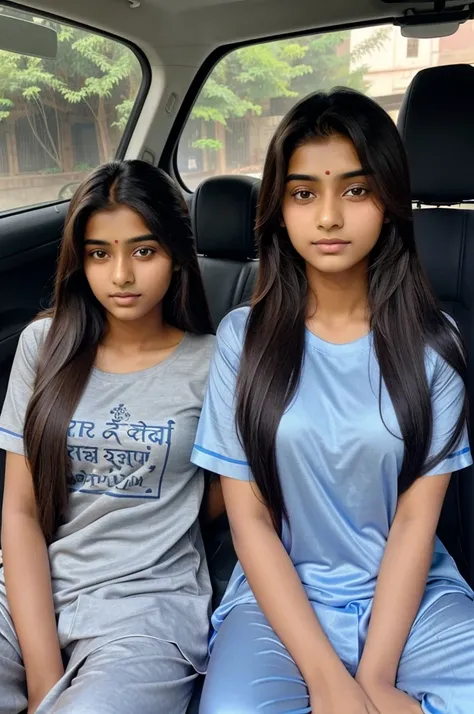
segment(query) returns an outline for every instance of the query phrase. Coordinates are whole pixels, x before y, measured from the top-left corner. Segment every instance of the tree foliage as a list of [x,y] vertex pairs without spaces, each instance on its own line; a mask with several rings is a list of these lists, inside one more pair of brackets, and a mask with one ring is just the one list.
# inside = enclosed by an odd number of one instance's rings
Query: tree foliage
[[[141,80],[141,70],[137,58],[126,46],[105,37],[43,19],[34,19],[55,29],[58,34],[58,55],[56,60],[46,60],[0,51],[0,122],[7,119],[14,110],[26,117],[31,131],[49,158],[53,169],[62,170],[61,116],[75,105],[77,114],[96,123],[101,159],[108,160],[113,152],[110,131],[122,132],[127,124]],[[262,114],[272,99],[286,99],[289,105],[316,89],[327,89],[338,84],[366,91],[368,87],[364,77],[367,70],[363,60],[382,45],[386,37],[386,30],[375,30],[369,39],[349,52],[349,31],[330,33],[247,46],[230,53],[218,64],[205,84],[191,117],[213,124],[226,125],[229,119]],[[221,140],[210,135],[194,141],[195,148],[218,150],[222,145]],[[9,9],[7,13],[25,17],[23,13]]]
[[71,105],[77,105],[77,111],[87,118],[93,119],[97,126],[101,152],[103,159],[110,158],[111,149],[109,131],[112,126],[124,131],[141,81],[141,71],[138,60],[129,48],[108,38],[47,20],[39,19],[35,21],[46,24],[56,30],[58,37],[58,54],[56,60],[46,60],[0,51],[0,121],[7,119],[12,111],[17,110],[27,117],[32,133],[55,165],[61,169],[60,114],[71,110]]
[[[225,125],[229,119],[253,115],[260,115],[269,99],[288,98],[292,103],[318,89],[327,90],[336,85],[340,85],[364,91],[369,87],[364,78],[368,68],[364,61],[371,53],[381,47],[387,37],[387,30],[383,28],[374,31],[369,39],[361,43],[350,51],[349,45],[350,35],[348,31],[322,34],[249,46],[229,53],[215,68],[203,88],[192,113],[193,118]],[[222,144],[214,138],[198,140],[192,144],[196,148],[218,148]]]

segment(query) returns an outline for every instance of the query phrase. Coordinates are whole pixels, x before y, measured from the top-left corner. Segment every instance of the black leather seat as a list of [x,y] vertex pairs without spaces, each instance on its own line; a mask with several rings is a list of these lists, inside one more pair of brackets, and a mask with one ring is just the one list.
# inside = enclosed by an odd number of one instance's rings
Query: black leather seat
[[[427,69],[417,74],[407,91],[399,118],[399,128],[409,155],[413,200],[427,207],[419,207],[414,211],[415,236],[423,264],[442,307],[455,318],[465,338],[468,350],[469,393],[471,405],[471,425],[474,414],[474,212],[466,207],[459,209],[454,205],[474,200],[474,68],[469,65],[454,65]],[[474,586],[474,487],[472,469],[466,469],[454,477],[446,501],[439,528],[441,538],[470,584]]]
[[248,301],[251,297],[257,270],[254,230],[258,195],[260,180],[244,176],[219,176],[209,178],[201,184],[194,194],[191,204],[191,214],[202,274],[214,324],[216,328],[227,312],[238,305]]
[[[256,249],[254,233],[258,193],[261,182],[254,178],[243,176],[220,176],[210,178],[203,182],[196,191],[191,202],[191,215],[198,248],[200,266],[214,324],[216,330],[224,315],[237,306],[250,300],[257,273]],[[236,561],[227,520],[224,516],[203,531],[214,594],[213,607],[217,606],[224,592]]]
[[[260,180],[244,176],[220,176],[210,178],[203,182],[196,191],[191,202],[191,216],[198,249],[200,266],[215,329],[228,311],[250,300],[257,273],[256,250],[254,236],[254,229]],[[224,592],[236,561],[226,516],[224,516],[203,532],[214,595],[213,606],[217,606]],[[203,679],[199,678],[187,714],[198,714]]]

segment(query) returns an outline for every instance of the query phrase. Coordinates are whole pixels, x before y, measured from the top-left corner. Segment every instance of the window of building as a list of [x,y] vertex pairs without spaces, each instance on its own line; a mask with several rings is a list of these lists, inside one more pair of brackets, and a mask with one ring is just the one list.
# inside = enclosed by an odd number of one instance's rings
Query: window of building
[[419,54],[419,39],[415,38],[407,38],[407,58],[417,58]]

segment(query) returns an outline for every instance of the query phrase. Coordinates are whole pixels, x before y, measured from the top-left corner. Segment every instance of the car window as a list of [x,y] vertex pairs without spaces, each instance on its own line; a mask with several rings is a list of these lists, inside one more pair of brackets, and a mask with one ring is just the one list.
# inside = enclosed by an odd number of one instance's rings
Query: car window
[[0,15],[7,15],[47,25],[57,31],[58,51],[56,59],[46,59],[0,50],[0,212],[21,207],[69,198],[80,181],[96,166],[115,157],[143,80],[141,65],[132,49],[119,41],[57,21],[37,17],[31,13],[0,6]]
[[404,94],[411,80],[419,70],[432,66],[457,63],[474,63],[474,21],[463,23],[453,36],[433,39],[407,39],[401,35],[400,28],[390,25],[319,34],[247,46],[227,54],[213,70],[198,97],[180,140],[177,158],[178,169],[184,185],[193,191],[205,177],[212,175],[235,173],[260,177],[269,141],[282,117],[297,101],[315,90],[327,90],[335,86],[351,87],[366,93],[380,103],[396,121]]

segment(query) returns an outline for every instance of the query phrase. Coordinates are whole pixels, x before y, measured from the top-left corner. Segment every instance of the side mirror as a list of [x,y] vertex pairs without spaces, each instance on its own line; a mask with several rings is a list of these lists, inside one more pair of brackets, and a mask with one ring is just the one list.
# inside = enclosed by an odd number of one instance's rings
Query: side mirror
[[56,59],[58,46],[57,33],[52,29],[41,24],[17,18],[7,16],[2,14],[0,17],[0,49],[14,53],[47,59]]

